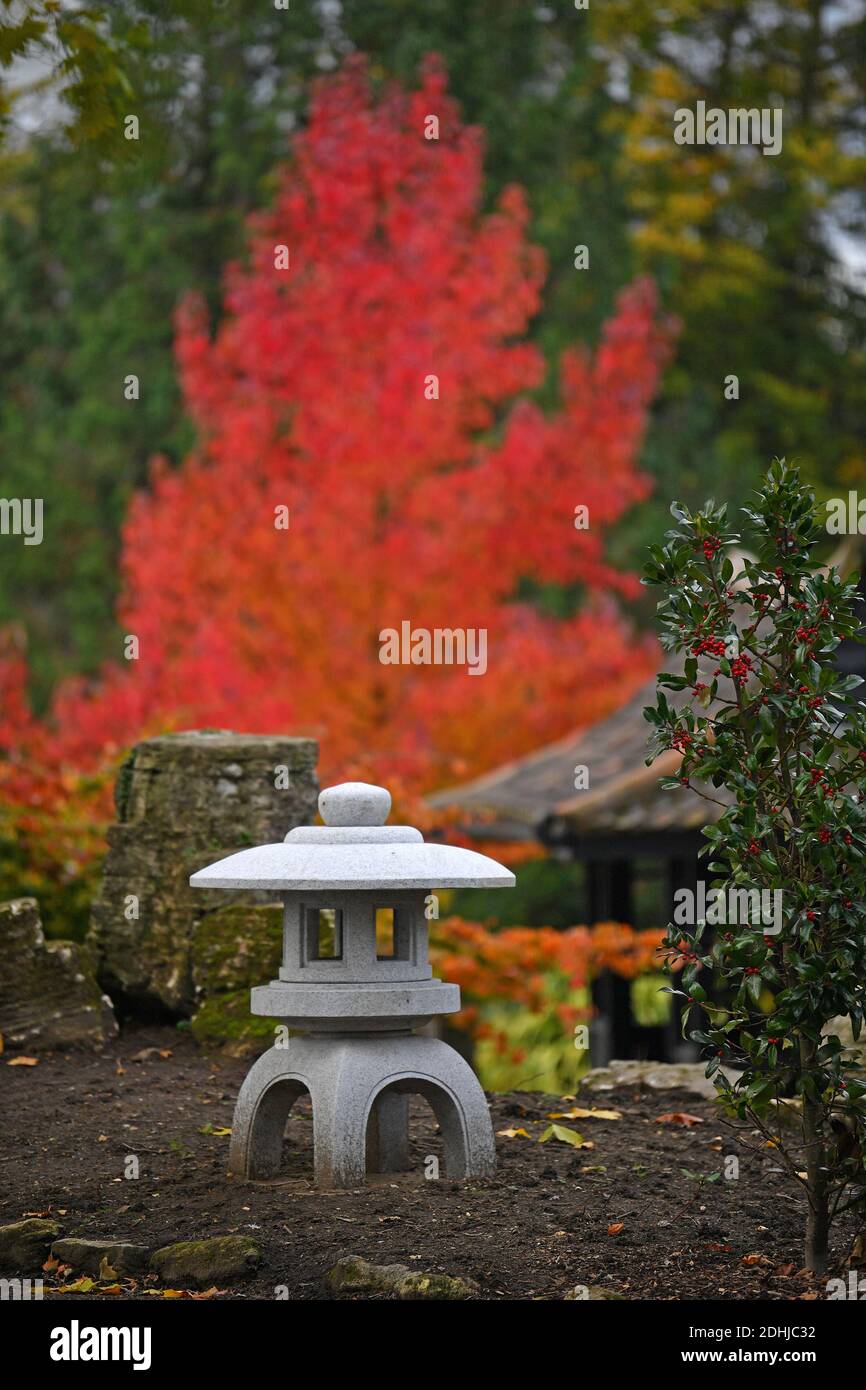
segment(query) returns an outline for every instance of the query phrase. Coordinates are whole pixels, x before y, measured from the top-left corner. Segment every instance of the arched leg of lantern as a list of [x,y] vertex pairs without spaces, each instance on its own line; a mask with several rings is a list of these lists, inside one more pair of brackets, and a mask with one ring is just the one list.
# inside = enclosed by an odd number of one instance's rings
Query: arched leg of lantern
[[[358,1078],[378,1074],[370,1109],[373,1118],[378,1108],[398,1099],[405,1104],[410,1094],[420,1094],[428,1101],[438,1122],[442,1136],[446,1171],[449,1177],[458,1178],[489,1176],[495,1169],[495,1147],[487,1103],[481,1086],[468,1063],[443,1041],[416,1036],[399,1040],[373,1039],[356,1042],[346,1061]],[[377,1171],[396,1171],[391,1167]]]
[[229,1156],[229,1170],[235,1174],[253,1179],[275,1178],[280,1169],[284,1131],[288,1115],[295,1101],[309,1087],[306,1079],[292,1071],[287,1050],[274,1047],[260,1057],[250,1070],[240,1090],[234,1114]]
[[442,1133],[446,1172],[450,1178],[482,1177],[491,1175],[496,1169],[495,1146],[487,1101],[480,1083],[469,1065],[456,1051],[440,1040],[415,1036],[411,1041],[414,1067],[418,1080],[411,1088],[425,1096],[433,1110]]
[[293,1038],[288,1049],[272,1048],[253,1065],[241,1089],[235,1112],[229,1162],[231,1171],[251,1179],[273,1178],[279,1173],[286,1118],[298,1095],[308,1089],[312,1100],[315,1183],[323,1188],[348,1188],[363,1185],[366,1172],[404,1172],[409,1166],[408,1129],[408,1095],[420,1094],[429,1102],[441,1130],[447,1176],[455,1179],[488,1176],[495,1170],[495,1147],[486,1098],[474,1073],[464,1059],[442,1041],[424,1036],[399,1037]]
[[351,1069],[343,1069],[340,1064],[343,1059],[343,1049],[337,1049],[332,1060],[314,1069],[311,1087],[313,1110],[314,1156],[314,1175],[316,1186],[326,1188],[350,1188],[363,1185],[366,1171],[366,1091],[359,1092],[351,1087]]
[[366,1143],[366,1163],[368,1172],[382,1173],[407,1171],[409,1167],[409,1096],[398,1091],[386,1089],[378,1094],[374,1100],[367,1126]]

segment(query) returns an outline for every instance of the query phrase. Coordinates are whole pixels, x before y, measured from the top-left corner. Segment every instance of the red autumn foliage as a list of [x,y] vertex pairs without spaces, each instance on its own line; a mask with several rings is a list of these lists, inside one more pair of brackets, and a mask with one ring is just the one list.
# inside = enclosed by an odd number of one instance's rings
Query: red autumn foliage
[[[661,966],[660,950],[665,934],[663,929],[638,931],[624,923],[600,922],[590,928],[581,924],[562,931],[548,927],[512,927],[493,932],[484,924],[453,917],[431,922],[430,955],[436,973],[460,985],[465,1005],[451,1022],[478,1037],[494,1037],[504,1048],[506,1040],[483,1015],[484,1002],[508,1000],[543,1018],[554,1008],[567,1035],[577,1022],[588,1020],[592,1010],[581,1011],[572,1000],[575,992],[585,989],[605,969],[630,980]],[[567,984],[567,999],[551,1004],[551,972]]]
[[[479,772],[599,717],[624,699],[652,667],[652,650],[622,623],[612,596],[633,594],[636,580],[606,563],[605,529],[649,490],[635,462],[653,392],[668,354],[673,327],[659,316],[654,285],[643,279],[625,290],[594,354],[576,349],[560,363],[561,408],[548,416],[528,397],[544,377],[544,359],[524,335],[540,303],[544,257],[527,239],[528,212],[520,189],[509,189],[492,212],[482,213],[482,143],[479,131],[462,125],[440,68],[431,62],[414,93],[392,85],[376,96],[360,61],[315,86],[308,128],[296,137],[272,207],[251,221],[248,259],[226,272],[223,314],[213,337],[201,304],[188,300],[178,314],[177,355],[185,399],[198,431],[198,446],[178,470],[157,462],[148,489],[133,500],[123,532],[121,624],[140,641],[140,658],[108,667],[95,689],[74,681],[60,689],[48,726],[32,719],[25,703],[21,655],[0,656],[0,746],[9,752],[0,799],[59,817],[68,812],[68,786],[58,771],[89,772],[110,765],[125,745],[154,730],[194,725],[313,734],[321,737],[323,777],[367,776],[414,793]],[[488,669],[481,678],[458,666],[395,666],[379,662],[380,633],[408,619],[414,628],[487,629]],[[574,617],[551,618],[525,596],[525,582],[580,586],[586,598]],[[425,116],[439,114],[439,140],[424,139]],[[574,530],[576,505],[589,507],[590,530]],[[274,525],[279,507],[289,510],[288,530]],[[432,374],[438,379],[438,399],[424,389]]]

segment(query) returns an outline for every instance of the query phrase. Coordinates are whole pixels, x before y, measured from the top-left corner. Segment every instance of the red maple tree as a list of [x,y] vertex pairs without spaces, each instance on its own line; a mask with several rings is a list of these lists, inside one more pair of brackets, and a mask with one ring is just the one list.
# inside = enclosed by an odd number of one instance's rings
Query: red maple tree
[[[671,324],[659,318],[653,283],[643,279],[625,290],[594,354],[576,349],[560,362],[561,409],[547,416],[527,395],[542,382],[545,361],[524,335],[540,304],[544,257],[527,239],[528,212],[520,189],[508,189],[490,214],[481,211],[482,143],[479,131],[462,125],[439,64],[427,63],[418,90],[373,90],[360,60],[315,86],[308,127],[295,140],[272,207],[251,222],[248,259],[226,272],[223,314],[213,337],[202,304],[187,301],[178,315],[177,353],[183,388],[200,442],[178,470],[156,462],[149,489],[134,498],[123,532],[121,623],[139,641],[139,658],[109,667],[95,690],[70,682],[57,694],[52,755],[74,768],[92,767],[143,732],[192,724],[319,735],[324,776],[367,775],[419,791],[482,770],[607,712],[652,668],[652,653],[620,619],[613,596],[632,594],[636,581],[606,563],[604,530],[650,488],[635,464],[649,404],[671,344]],[[483,678],[459,666],[382,665],[380,633],[407,620],[416,628],[486,629],[488,656]],[[21,668],[7,665],[10,702],[0,737],[6,747],[45,746],[14,688]],[[557,620],[532,601],[533,585],[579,585],[586,598],[575,615]],[[589,529],[576,530],[573,518],[577,505],[588,507]],[[438,138],[429,139],[431,113],[439,119]]]

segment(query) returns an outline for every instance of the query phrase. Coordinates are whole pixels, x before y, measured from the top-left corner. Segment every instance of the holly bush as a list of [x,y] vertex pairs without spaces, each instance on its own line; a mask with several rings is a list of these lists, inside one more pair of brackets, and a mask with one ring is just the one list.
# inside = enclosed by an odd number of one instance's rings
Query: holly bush
[[[643,581],[662,590],[658,609],[664,649],[685,655],[678,670],[658,675],[657,703],[643,712],[653,727],[650,759],[670,749],[682,755],[676,775],[663,779],[664,787],[694,793],[712,803],[701,854],[708,859],[707,874],[726,895],[733,889],[781,891],[781,911],[772,926],[758,917],[712,927],[709,912],[692,926],[669,925],[665,943],[669,963],[678,969],[684,1031],[704,1048],[708,1073],[732,1116],[772,1145],[793,1181],[803,1184],[808,1201],[804,1263],[820,1274],[827,1266],[829,1225],[845,1211],[866,1215],[866,1078],[832,1026],[833,1019],[849,1018],[855,1042],[861,1033],[866,1005],[866,805],[866,711],[852,694],[862,680],[837,670],[836,653],[843,639],[861,640],[857,579],[817,565],[812,552],[826,536],[811,493],[793,467],[777,460],[767,475],[755,507],[742,508],[749,532],[745,539],[729,527],[726,508],[710,502],[694,515],[676,502],[671,509],[677,525],[651,550]],[[712,1000],[702,981],[713,977]]]

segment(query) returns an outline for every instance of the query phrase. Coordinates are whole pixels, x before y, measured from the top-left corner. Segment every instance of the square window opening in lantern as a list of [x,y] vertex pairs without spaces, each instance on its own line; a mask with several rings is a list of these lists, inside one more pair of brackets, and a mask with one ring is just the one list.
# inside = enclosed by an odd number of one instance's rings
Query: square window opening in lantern
[[332,908],[307,908],[306,912],[307,960],[341,960],[343,952],[342,911]]
[[391,960],[408,961],[412,959],[412,945],[409,915],[404,909],[389,907],[377,907],[375,914],[376,953],[378,960]]

